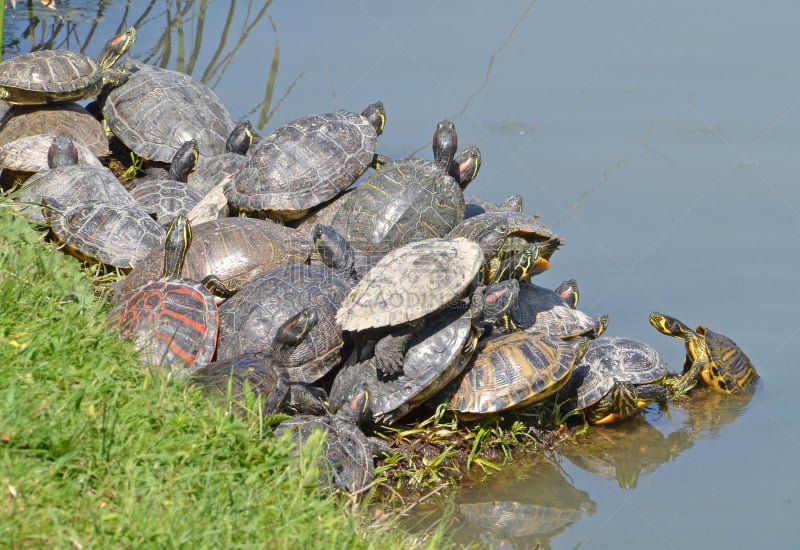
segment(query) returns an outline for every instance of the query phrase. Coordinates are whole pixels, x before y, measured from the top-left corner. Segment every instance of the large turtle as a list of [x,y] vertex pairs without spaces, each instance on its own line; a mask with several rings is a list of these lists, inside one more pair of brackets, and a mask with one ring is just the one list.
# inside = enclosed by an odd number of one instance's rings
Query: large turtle
[[[374,479],[374,453],[378,450],[376,444],[361,431],[359,425],[367,417],[369,394],[364,383],[355,385],[335,414],[320,416],[301,414],[282,422],[275,431],[275,435],[280,437],[283,433],[290,433],[293,441],[300,447],[317,430],[325,431],[326,436],[322,454],[318,463],[320,470],[319,481],[329,488],[336,488],[351,493],[356,494],[367,488]],[[302,450],[298,448],[294,451],[298,454]]]
[[359,338],[366,341],[376,341],[374,354],[377,368],[385,375],[396,375],[402,366],[407,345],[421,319],[463,296],[474,282],[483,259],[483,252],[478,244],[467,239],[436,238],[408,243],[392,251],[375,264],[349,293],[336,314],[336,318],[343,330],[360,333]]
[[[0,170],[2,174],[2,183],[4,187],[13,187],[25,181],[34,173],[50,168],[49,152],[57,135],[47,134],[35,134],[17,139],[0,147]],[[74,144],[77,151],[77,163],[102,167],[101,161],[86,147],[80,144]]]
[[209,87],[187,74],[127,60],[126,67],[131,73],[124,84],[112,90],[104,100],[102,111],[111,130],[126,146],[139,156],[152,161],[170,162],[177,151],[187,140],[196,139],[201,157],[221,154],[234,125],[231,115],[223,103]]
[[285,220],[300,219],[309,209],[335,197],[347,188],[371,166],[377,165],[375,151],[378,137],[384,129],[386,118],[383,103],[377,102],[370,105],[360,114],[342,110],[332,113],[305,116],[283,125],[265,137],[251,149],[245,162],[223,190],[231,207],[248,213]]
[[676,318],[654,311],[650,316],[650,322],[659,332],[684,340],[686,347],[686,353],[683,375],[672,384],[672,389],[677,396],[695,387],[699,377],[705,384],[715,391],[728,394],[739,394],[750,390],[758,380],[759,376],[748,356],[728,337],[714,332],[702,325],[693,330]]
[[475,350],[485,324],[491,324],[507,312],[516,299],[518,288],[516,279],[487,286],[477,287],[470,297],[468,305],[465,300],[437,312],[427,317],[422,327],[413,335],[403,361],[402,371],[397,377],[386,379],[379,377],[373,358],[346,366],[338,374],[331,389],[330,402],[335,405],[343,401],[344,393],[359,380],[366,381],[370,395],[370,410],[373,420],[387,424],[394,422],[433,396],[461,372]]
[[305,384],[291,382],[284,366],[285,361],[295,347],[306,337],[317,321],[316,311],[313,306],[304,309],[288,319],[278,330],[273,341],[265,351],[248,353],[233,357],[227,360],[215,361],[193,371],[188,381],[212,393],[220,395],[229,409],[243,410],[246,406],[246,396],[245,387],[248,385],[254,396],[263,398],[261,414],[270,415],[279,412],[293,413],[298,411],[309,414],[324,414],[324,392]]
[[540,333],[531,334],[524,331],[519,331],[484,339],[461,375],[445,388],[436,401],[449,403],[451,408],[460,412],[462,417],[467,419],[533,404],[558,392],[565,384],[588,347],[587,338],[571,342]]
[[[191,226],[194,236],[193,245],[187,252],[184,267],[185,277],[201,280],[212,273],[225,285],[231,289],[243,287],[256,276],[270,269],[290,264],[306,263],[311,253],[311,242],[295,230],[270,221],[251,218],[223,218]],[[117,287],[114,298],[148,281],[159,277],[164,259],[164,249],[158,246],[140,262]]]
[[123,78],[122,73],[113,69],[117,61],[130,49],[136,38],[136,30],[132,27],[108,41],[95,61],[81,53],[65,50],[44,50],[26,53],[9,59],[0,64],[0,98],[11,104],[42,104],[46,103],[76,101],[96,96],[100,93],[104,85],[117,83]]
[[648,344],[631,338],[618,337],[603,337],[592,340],[579,365],[575,369],[568,386],[561,394],[575,400],[575,407],[583,412],[586,419],[593,424],[604,425],[631,417],[650,403],[667,400],[667,391],[664,383],[668,369],[656,350]]
[[60,103],[49,105],[23,106],[12,106],[0,120],[0,147],[19,138],[38,134],[67,135],[75,142],[88,148],[94,155],[100,157],[109,154],[109,141],[101,123],[83,107],[76,103]]
[[214,355],[219,324],[218,310],[213,295],[197,280],[181,277],[184,259],[192,240],[191,224],[185,215],[177,217],[169,227],[164,240],[164,260],[161,278],[148,282],[126,294],[123,298],[109,313],[109,317],[121,330],[123,336],[134,340],[145,364],[166,366],[177,376],[184,376],[194,369],[207,365]]
[[356,248],[368,254],[381,255],[408,242],[443,237],[463,218],[465,207],[463,189],[476,175],[480,166],[480,152],[474,147],[456,164],[454,171],[459,177],[458,181],[450,174],[457,146],[457,136],[454,124],[446,120],[438,123],[433,139],[434,161],[415,158],[405,158],[394,161],[369,175],[352,194],[345,206],[337,211],[331,225]]

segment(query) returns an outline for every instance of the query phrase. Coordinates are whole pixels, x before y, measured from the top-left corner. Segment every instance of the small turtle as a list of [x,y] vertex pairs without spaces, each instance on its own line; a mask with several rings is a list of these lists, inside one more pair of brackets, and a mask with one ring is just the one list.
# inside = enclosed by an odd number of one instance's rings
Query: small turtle
[[434,161],[414,158],[399,159],[372,173],[358,186],[345,206],[338,210],[331,225],[347,239],[353,247],[369,254],[382,255],[399,246],[424,239],[445,237],[463,217],[465,207],[463,189],[477,174],[480,166],[480,151],[472,147],[464,158],[455,163],[458,180],[450,175],[457,146],[457,136],[454,124],[446,120],[438,123],[433,139]]
[[570,342],[540,333],[533,334],[522,331],[490,337],[483,340],[462,374],[447,386],[435,401],[447,402],[466,419],[530,405],[558,392],[565,384],[588,347],[588,340],[584,339]]
[[318,464],[320,468],[320,482],[329,487],[334,487],[350,493],[359,493],[368,487],[374,478],[374,453],[378,450],[374,441],[369,439],[359,428],[359,424],[364,420],[368,410],[369,395],[365,383],[360,383],[351,389],[344,403],[333,415],[317,416],[302,414],[281,422],[275,432],[276,437],[288,432],[296,443],[301,446],[314,431],[321,430],[327,433],[321,458]]
[[131,72],[126,82],[109,93],[103,104],[102,112],[110,129],[129,149],[142,158],[158,162],[170,162],[179,148],[190,139],[196,139],[201,156],[213,156],[223,152],[228,138],[234,126],[231,116],[224,104],[210,88],[200,81],[187,74],[127,60],[125,68]]
[[9,59],[0,64],[0,98],[11,104],[40,104],[58,102],[77,101],[97,96],[105,84],[116,84],[124,78],[123,72],[114,69],[114,65],[131,48],[136,38],[136,30],[132,27],[108,41],[95,61],[83,54],[67,50],[44,50],[26,53]]
[[261,413],[267,415],[283,412],[289,413],[300,412],[310,414],[324,414],[324,392],[305,384],[291,382],[284,367],[284,362],[292,348],[296,347],[308,334],[317,321],[316,313],[313,307],[309,307],[290,318],[280,327],[268,351],[246,353],[224,361],[216,361],[195,370],[190,376],[189,381],[207,391],[222,395],[229,407],[245,408],[245,385],[248,385],[255,396],[263,398]]
[[467,239],[438,238],[412,242],[395,249],[378,261],[361,279],[344,300],[335,316],[344,331],[360,332],[359,338],[364,341],[375,341],[376,366],[383,375],[396,375],[403,365],[403,355],[420,319],[463,297],[474,282],[483,259],[483,252],[478,244]]
[[333,198],[350,186],[371,166],[377,165],[375,150],[378,138],[384,129],[386,118],[383,103],[377,102],[367,107],[361,114],[341,110],[334,113],[305,116],[288,123],[273,131],[252,148],[245,162],[225,187],[224,192],[231,207],[247,213],[284,220],[300,219],[311,208]]
[[161,278],[147,283],[126,294],[120,302],[109,313],[109,317],[122,331],[122,337],[133,338],[145,364],[167,366],[178,376],[186,375],[189,371],[209,364],[214,353],[219,325],[219,315],[213,295],[198,281],[181,276],[185,256],[192,240],[191,224],[184,214],[176,218],[167,230],[164,245],[165,254]]
[[593,338],[600,336],[608,326],[608,317],[604,315],[590,315],[572,306],[577,303],[577,283],[573,286],[569,284],[559,292],[528,282],[520,283],[520,293],[516,304],[512,307],[509,317],[518,327],[530,333],[542,333],[567,340],[582,336]]
[[730,338],[714,332],[702,325],[693,330],[674,317],[655,312],[650,315],[650,323],[661,333],[684,340],[686,347],[686,354],[683,375],[671,386],[674,393],[679,395],[690,390],[696,385],[698,377],[708,386],[715,391],[727,394],[739,394],[750,390],[760,378],[749,358]]
[[569,382],[570,391],[562,391],[562,395],[576,396],[575,406],[584,413],[587,420],[593,424],[603,425],[631,417],[650,403],[667,400],[667,392],[664,383],[667,373],[666,365],[653,347],[643,342],[628,337],[602,337],[591,341],[587,350]]
[[231,179],[246,159],[246,155],[253,143],[254,135],[251,123],[247,120],[241,120],[234,127],[225,144],[225,150],[221,154],[199,158],[195,170],[188,174],[187,184],[204,194],[209,192],[216,186]]
[[119,204],[101,201],[88,201],[68,206],[63,205],[56,199],[47,196],[43,201],[43,215],[56,237],[64,244],[67,251],[81,260],[100,263],[122,269],[131,269],[151,251],[164,243],[165,230],[147,214],[140,206],[133,204]]
[[[2,180],[5,187],[17,185],[25,181],[33,174],[50,167],[48,163],[49,152],[54,141],[58,136],[50,134],[37,134],[20,138],[0,147],[0,170],[2,170]],[[102,163],[89,149],[82,145],[75,144],[78,154],[76,163],[102,167]]]
[[101,157],[109,153],[109,141],[101,123],[83,107],[76,103],[59,103],[50,105],[22,106],[13,106],[0,120],[0,146],[4,145],[22,137],[40,134],[67,135],[75,142],[87,148],[97,157]]
[[478,339],[482,336],[485,324],[493,324],[500,317],[506,313],[517,297],[518,283],[515,279],[490,285],[477,287],[470,297],[467,306],[466,299],[450,307],[446,307],[426,318],[422,327],[413,335],[403,361],[402,371],[396,378],[384,379],[379,376],[373,359],[346,366],[338,373],[331,389],[331,403],[335,405],[343,401],[344,391],[360,380],[366,381],[370,396],[370,412],[375,421],[387,424],[393,423],[437,393],[462,371],[475,350]]
[[[291,264],[303,264],[307,262],[311,253],[311,243],[297,231],[270,221],[251,218],[221,218],[221,219],[193,225],[194,245],[187,250],[184,266],[185,277],[200,280],[213,273],[224,286],[232,289],[241,288],[258,275],[274,268]],[[113,300],[148,281],[159,278],[164,259],[164,247],[156,247],[137,265],[117,287]]]

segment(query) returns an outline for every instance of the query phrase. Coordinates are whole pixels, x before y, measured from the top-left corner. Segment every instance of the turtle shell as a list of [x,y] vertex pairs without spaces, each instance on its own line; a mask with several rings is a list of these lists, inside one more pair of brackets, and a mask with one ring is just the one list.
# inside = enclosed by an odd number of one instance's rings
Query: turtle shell
[[65,244],[69,252],[83,260],[99,262],[111,266],[127,269],[133,267],[154,249],[163,248],[165,230],[156,222],[138,205],[124,205],[101,201],[88,201],[71,206],[61,207],[52,203],[47,218],[55,235]]
[[574,344],[540,333],[532,334],[522,331],[484,339],[463,372],[443,391],[442,398],[467,418],[531,404],[541,400],[559,391],[569,378],[582,353],[581,344]]
[[219,324],[218,310],[213,297],[203,285],[194,280],[162,278],[145,284],[126,296],[125,300],[110,311],[109,316],[122,330],[122,336],[133,338],[146,364],[168,366],[178,374],[186,374],[185,368],[194,369],[209,364],[215,349]]
[[759,377],[749,358],[732,339],[712,331],[705,326],[699,325],[695,331],[704,339],[710,361],[709,367],[700,372],[700,376],[707,385],[717,391],[733,394],[740,393],[748,389],[757,381]]
[[52,105],[22,106],[13,106],[0,120],[0,146],[11,142],[22,137],[39,134],[67,135],[76,143],[84,146],[97,156],[102,156],[109,153],[109,146],[108,139],[101,123],[84,108],[76,103],[60,103]]
[[575,378],[581,381],[577,388],[577,409],[584,409],[597,403],[609,393],[617,382],[627,382],[637,385],[651,384],[664,378],[667,374],[667,368],[655,348],[643,342],[628,337],[600,337],[590,342],[589,346],[581,361],[581,365],[576,369]]
[[225,195],[232,206],[241,210],[264,214],[286,220],[299,219],[311,208],[333,198],[350,186],[362,175],[373,161],[378,135],[370,120],[359,114],[341,110],[334,113],[311,115],[294,120],[273,131],[252,148],[245,162],[225,188]]
[[234,123],[225,105],[209,87],[187,74],[127,60],[126,67],[131,73],[126,82],[109,93],[103,107],[103,113],[111,130],[128,148],[141,157],[160,162],[170,162],[175,154],[187,140],[196,139],[201,157],[224,153],[226,140],[234,127]]
[[564,339],[574,338],[578,336],[599,336],[607,326],[608,321],[606,317],[597,315],[593,316],[572,307],[564,297],[554,291],[529,282],[520,283],[520,290],[517,302],[512,308],[510,315],[513,320],[528,333],[543,333],[547,335]]
[[[6,171],[30,174],[48,169],[48,152],[56,136],[51,134],[36,134],[17,139],[0,147],[0,166],[5,176]],[[103,163],[87,148],[79,143],[75,143],[78,153],[78,163],[101,167]]]
[[190,211],[202,198],[202,194],[184,183],[174,180],[158,178],[144,178],[135,182],[128,193],[159,223],[166,228],[179,213]]
[[373,328],[394,326],[413,321],[435,311],[461,296],[474,280],[483,260],[483,252],[478,244],[467,239],[438,238],[409,243],[394,250],[385,256],[366,273],[345,299],[335,317],[344,330],[357,331]]
[[318,318],[317,323],[301,343],[294,348],[284,364],[292,382],[314,382],[339,364],[343,342],[342,332],[334,318],[335,314],[351,285],[334,271],[322,266],[313,266],[302,264],[290,264],[267,270],[255,277],[220,306],[220,334],[218,346],[218,359],[224,360],[243,353],[267,349],[273,341],[280,326],[299,310],[311,306],[315,306]]
[[344,207],[335,214],[331,225],[344,236],[357,249],[369,254],[380,255],[407,243],[427,239],[445,237],[463,217],[465,209],[463,192],[456,180],[430,160],[407,158],[397,161],[370,174],[356,189]]
[[[225,284],[234,288],[242,287],[257,275],[275,267],[289,264],[306,262],[311,254],[311,243],[295,230],[269,221],[250,218],[223,218],[192,226],[193,241],[186,254],[182,275],[199,281],[209,275],[213,275]],[[146,282],[161,277],[164,259],[163,246],[153,249],[120,284],[114,299]]]

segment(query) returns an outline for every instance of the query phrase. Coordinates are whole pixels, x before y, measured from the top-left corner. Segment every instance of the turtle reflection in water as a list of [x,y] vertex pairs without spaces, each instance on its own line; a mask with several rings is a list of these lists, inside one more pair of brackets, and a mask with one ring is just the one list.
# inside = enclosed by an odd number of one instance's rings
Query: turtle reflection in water
[[560,451],[576,466],[610,480],[617,480],[621,488],[628,490],[635,488],[641,475],[655,471],[663,464],[671,461],[682,452],[693,446],[693,438],[690,432],[680,429],[674,431],[666,436],[642,417],[635,417],[611,429],[602,429],[590,430],[585,439],[574,445],[563,445]]
[[550,540],[586,515],[592,515],[596,510],[597,506],[588,493],[572,486],[564,476],[560,468],[546,460],[537,460],[532,464],[517,463],[514,468],[507,469],[485,482],[462,490],[457,497],[457,516],[461,524],[455,533],[459,539],[474,541],[479,538],[485,542],[508,541],[510,547],[521,548],[549,547]]

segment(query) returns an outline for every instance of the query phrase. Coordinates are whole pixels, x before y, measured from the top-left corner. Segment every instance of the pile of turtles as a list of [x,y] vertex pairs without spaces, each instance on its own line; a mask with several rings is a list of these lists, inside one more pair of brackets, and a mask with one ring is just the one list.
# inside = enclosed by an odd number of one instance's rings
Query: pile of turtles
[[[658,331],[686,342],[684,372],[672,375],[651,345],[629,338],[603,336],[610,318],[578,309],[579,287],[572,278],[552,290],[533,283],[533,277],[548,269],[563,240],[536,216],[525,214],[521,198],[513,196],[498,204],[464,194],[481,167],[481,151],[473,145],[460,151],[455,124],[445,119],[436,125],[432,140],[433,160],[411,158],[390,159],[376,151],[387,120],[383,103],[375,102],[359,113],[346,111],[302,116],[255,141],[248,121],[235,122],[214,92],[192,76],[131,61],[116,66],[135,40],[134,28],[110,40],[97,60],[65,50],[33,52],[0,63],[0,97],[9,105],[0,119],[0,165],[21,211],[47,228],[69,253],[125,273],[111,294],[110,320],[141,352],[142,361],[213,393],[232,411],[241,405],[247,387],[262,399],[264,414],[290,414],[277,430],[302,441],[315,428],[328,431],[323,472],[326,482],[350,492],[360,492],[373,481],[373,454],[398,451],[359,428],[392,425],[414,412],[445,408],[464,422],[557,399],[594,424],[609,424],[635,415],[647,405],[690,391],[699,380],[718,392],[733,394],[751,390],[759,375],[735,342],[702,326],[694,330],[669,315],[653,313],[649,321]],[[108,166],[110,149],[131,151],[145,166],[144,175],[123,182]],[[92,100],[86,109],[75,102]]]

